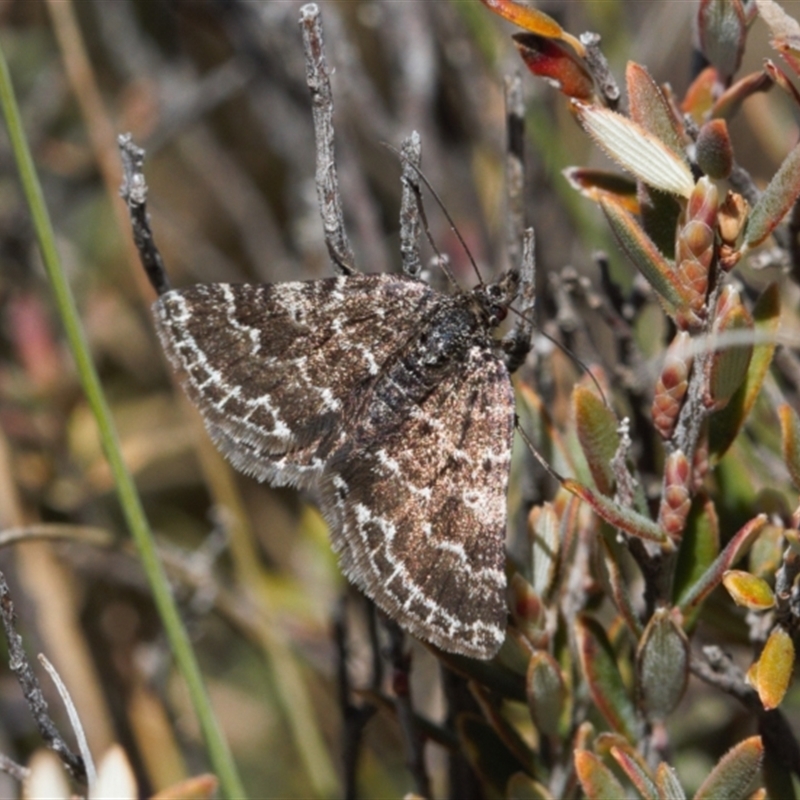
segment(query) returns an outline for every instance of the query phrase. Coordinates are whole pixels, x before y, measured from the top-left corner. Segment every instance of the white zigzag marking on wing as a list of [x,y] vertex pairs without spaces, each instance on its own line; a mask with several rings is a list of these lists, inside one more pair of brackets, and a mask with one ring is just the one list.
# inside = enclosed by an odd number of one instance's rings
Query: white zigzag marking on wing
[[[366,555],[377,583],[397,600],[397,596],[389,587],[391,580],[399,576],[408,592],[408,597],[400,606],[404,612],[408,612],[414,602],[418,601],[430,612],[424,621],[431,622],[437,615],[445,621],[444,631],[449,636],[466,631],[488,631],[494,640],[501,643],[505,637],[505,632],[496,625],[478,621],[466,625],[459,619],[446,611],[438,604],[431,600],[411,578],[404,564],[392,554],[391,547],[380,545],[375,550],[382,550],[393,568],[388,579],[381,575],[373,556],[374,552],[369,546],[364,528],[366,523],[374,523],[386,534],[389,543],[394,538],[396,531],[394,524],[382,517],[373,514],[368,507],[361,503],[356,503],[354,509],[356,522],[355,531],[361,543],[361,549]],[[456,543],[435,543],[440,548],[457,554],[468,568],[471,575],[477,578],[489,578],[500,587],[506,587],[505,572],[491,568],[474,570],[463,547]]]
[[[185,363],[180,365],[197,390],[201,391],[208,385],[212,383],[220,387],[227,394],[226,401],[232,397],[236,397],[251,410],[240,420],[254,430],[256,441],[260,432],[257,427],[249,424],[249,417],[258,410],[262,409],[269,413],[275,424],[270,434],[285,441],[291,440],[292,432],[281,418],[277,410],[270,401],[269,394],[254,398],[242,398],[238,387],[229,385],[225,379],[221,371],[211,366],[205,353],[198,345],[194,337],[190,335],[184,326],[183,333],[184,337],[181,341],[181,345],[189,348],[195,357],[195,361]],[[176,293],[170,300],[179,306],[182,313],[171,315],[174,321],[185,322],[191,317],[186,300]],[[209,375],[208,379],[199,384],[192,378],[190,370],[198,366],[202,367]],[[219,404],[212,403],[216,409],[221,410]]]
[[251,356],[256,356],[261,347],[260,338],[260,331],[255,327],[243,324],[237,317],[236,312],[236,303],[235,296],[229,284],[220,284],[226,302],[227,310],[227,318],[229,323],[234,329],[239,331],[249,338],[252,344],[251,351]]

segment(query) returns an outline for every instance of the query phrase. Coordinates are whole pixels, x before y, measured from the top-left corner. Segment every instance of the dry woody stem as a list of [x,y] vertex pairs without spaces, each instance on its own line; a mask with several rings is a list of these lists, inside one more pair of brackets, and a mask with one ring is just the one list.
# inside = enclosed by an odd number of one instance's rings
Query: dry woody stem
[[345,276],[355,272],[355,258],[345,229],[342,205],[334,153],[333,102],[329,73],[325,56],[323,36],[319,10],[314,3],[302,7],[300,21],[306,58],[306,70],[307,84],[311,93],[316,146],[316,181],[318,197],[328,250],[337,270]]
[[25,653],[21,636],[16,632],[14,606],[4,574],[0,573],[0,612],[9,652],[9,667],[16,675],[29,708],[45,744],[56,753],[75,780],[85,785],[87,781],[87,775],[83,759],[70,749],[60,734],[48,713],[48,705],[42,692],[40,684]]

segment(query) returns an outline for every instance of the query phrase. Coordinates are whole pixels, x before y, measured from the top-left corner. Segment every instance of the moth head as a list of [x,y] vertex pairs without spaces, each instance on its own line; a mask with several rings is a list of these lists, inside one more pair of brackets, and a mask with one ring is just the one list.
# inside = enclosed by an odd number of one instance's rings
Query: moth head
[[520,280],[519,270],[509,270],[496,282],[476,288],[475,293],[482,312],[491,327],[499,325],[507,315],[509,306],[517,296]]

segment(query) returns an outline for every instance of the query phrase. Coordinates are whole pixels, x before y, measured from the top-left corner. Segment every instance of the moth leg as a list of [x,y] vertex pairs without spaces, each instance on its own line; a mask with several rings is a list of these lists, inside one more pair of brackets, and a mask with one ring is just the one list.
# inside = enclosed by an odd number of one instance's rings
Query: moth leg
[[532,332],[534,327],[533,312],[535,301],[535,240],[533,228],[529,228],[524,231],[522,256],[520,268],[520,283],[517,295],[518,303],[516,319],[513,327],[503,338],[501,344],[507,369],[511,373],[515,372],[524,362],[531,347]]

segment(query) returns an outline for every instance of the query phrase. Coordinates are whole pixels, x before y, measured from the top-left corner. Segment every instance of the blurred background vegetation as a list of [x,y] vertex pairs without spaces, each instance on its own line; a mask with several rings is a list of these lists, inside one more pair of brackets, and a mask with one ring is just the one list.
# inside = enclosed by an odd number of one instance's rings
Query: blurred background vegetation
[[[173,384],[148,314],[153,295],[138,264],[121,200],[115,135],[128,130],[146,151],[151,222],[174,285],[203,281],[283,281],[331,275],[316,203],[311,115],[298,23],[300,2],[223,0],[4,0],[0,5],[0,41],[8,59],[61,252],[119,430],[124,451],[159,539],[217,711],[253,797],[339,797],[348,734],[342,716],[367,702],[378,710],[366,723],[358,770],[363,797],[398,797],[412,789],[402,735],[389,702],[392,669],[376,685],[368,613],[339,575],[322,520],[307,497],[257,484],[232,472],[208,442],[198,417]],[[28,652],[46,652],[72,691],[95,754],[119,740],[132,760],[143,795],[208,769],[194,717],[174,668],[127,535],[100,446],[51,302],[5,135],[0,130],[0,529],[25,529],[0,550],[0,568],[9,576]],[[348,225],[360,267],[369,273],[399,269],[399,164],[390,150],[414,129],[422,135],[424,172],[447,206],[487,279],[505,268],[503,75],[521,69],[508,26],[475,0],[321,1],[336,108],[337,154]],[[629,288],[634,272],[614,244],[599,211],[570,188],[560,171],[570,165],[607,165],[553,88],[527,74],[523,79],[529,136],[526,212],[537,233],[540,326],[548,329],[559,306],[552,277],[570,266],[597,284],[596,250],[607,251],[613,278]],[[627,60],[637,61],[681,96],[692,79],[694,2],[575,1],[538,3],[572,33],[595,29],[620,81]],[[667,725],[684,785],[696,787],[726,748],[753,731],[750,714],[718,692],[695,682]],[[729,127],[738,158],[763,187],[797,139],[797,112],[780,92],[750,97]],[[23,763],[39,741],[13,677],[0,669],[0,751]],[[428,719],[442,723],[447,707],[439,663],[425,648],[411,642],[413,706]],[[427,204],[433,235],[465,287],[474,283],[469,264],[437,208]],[[444,745],[430,742],[426,754],[434,796],[445,796],[453,768]],[[741,72],[757,70],[770,52],[765,25],[754,23]],[[725,602],[726,647],[748,661],[747,633]],[[520,521],[538,490],[522,479],[512,488],[512,520]],[[579,377],[574,365],[557,356],[547,360],[548,379],[568,387]],[[336,625],[347,634],[350,692],[344,705]],[[791,692],[783,709],[797,723],[797,694]],[[0,774],[0,796],[15,796],[15,784]]]

